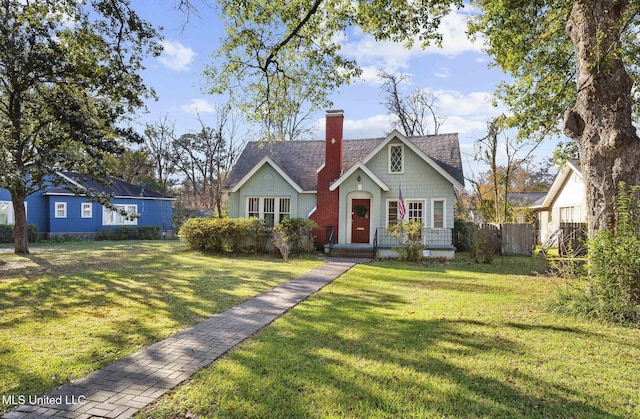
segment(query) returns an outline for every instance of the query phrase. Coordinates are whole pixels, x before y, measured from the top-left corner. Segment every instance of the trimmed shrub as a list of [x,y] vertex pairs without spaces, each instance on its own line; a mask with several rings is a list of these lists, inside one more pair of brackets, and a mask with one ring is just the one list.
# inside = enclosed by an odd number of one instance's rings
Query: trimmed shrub
[[313,252],[315,247],[314,243],[315,237],[312,232],[317,229],[318,225],[312,220],[306,220],[302,218],[289,218],[281,221],[274,229],[274,231],[281,231],[285,236],[291,253],[309,253]]
[[[2,224],[0,227],[0,243],[14,243],[13,229],[13,225]],[[38,226],[31,223],[28,227],[28,241],[32,243],[37,242],[39,237],[39,233]]]
[[0,226],[0,243],[13,243],[14,239],[13,234],[13,226],[4,224]]
[[264,249],[267,235],[264,222],[255,218],[248,219],[240,218],[233,219],[227,218],[194,218],[186,221],[179,231],[179,235],[192,249],[210,253],[223,253],[258,252]]
[[319,227],[314,221],[300,218],[289,218],[281,221],[272,231],[272,237],[271,242],[279,251],[285,262],[287,261],[290,253],[308,253],[313,252],[315,237],[312,232]]
[[161,230],[159,226],[117,226],[119,227],[108,229],[102,229],[96,236],[96,240],[108,240],[112,241],[129,240],[159,240],[161,237]]

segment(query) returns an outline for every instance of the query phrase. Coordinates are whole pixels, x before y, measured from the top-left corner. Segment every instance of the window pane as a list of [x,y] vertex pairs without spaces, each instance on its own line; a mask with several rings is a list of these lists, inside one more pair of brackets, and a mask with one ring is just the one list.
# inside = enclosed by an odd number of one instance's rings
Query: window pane
[[290,198],[281,198],[279,204],[279,213],[278,222],[279,222],[285,219],[290,218]]
[[258,218],[259,218],[259,205],[260,199],[258,198],[249,198],[248,201],[248,209],[247,213],[249,218],[253,217]]
[[444,201],[440,200],[441,201],[433,201],[433,228],[444,228]]
[[91,218],[92,216],[92,204],[90,203],[83,203],[82,206],[82,218]]
[[0,224],[9,224],[9,203],[5,202],[1,202],[3,203],[0,203]]
[[388,225],[392,225],[397,224],[398,220],[398,201],[389,201],[388,204]]
[[264,198],[264,218],[265,224],[269,227],[273,227],[275,224],[275,198]]
[[408,202],[408,216],[409,220],[413,220],[415,221],[422,222],[423,220],[423,204],[424,203],[415,201],[413,202]]
[[403,147],[399,145],[395,146],[391,146],[389,152],[390,154],[389,169],[391,173],[399,173],[403,171],[403,154],[402,156]]
[[55,217],[58,218],[65,218],[66,216],[66,203],[55,203]]

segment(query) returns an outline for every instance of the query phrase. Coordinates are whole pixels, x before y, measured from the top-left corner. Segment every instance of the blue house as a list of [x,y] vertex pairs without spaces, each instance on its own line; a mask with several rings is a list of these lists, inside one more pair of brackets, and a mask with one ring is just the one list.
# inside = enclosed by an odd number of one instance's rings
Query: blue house
[[[67,172],[56,173],[66,185],[73,185],[81,190],[86,189],[98,194],[103,193],[112,197],[111,202],[116,208],[124,210],[128,214],[136,214],[135,218],[126,217],[96,202],[92,202],[85,196],[75,194],[70,190],[60,186],[51,186],[28,197],[26,201],[27,219],[29,224],[37,224],[39,232],[51,237],[67,235],[74,236],[91,236],[105,229],[115,228],[119,226],[157,226],[169,236],[173,234],[172,217],[172,202],[176,199],[111,177],[109,184],[102,184],[83,174]],[[0,224],[14,224],[13,208],[9,191],[0,187]]]

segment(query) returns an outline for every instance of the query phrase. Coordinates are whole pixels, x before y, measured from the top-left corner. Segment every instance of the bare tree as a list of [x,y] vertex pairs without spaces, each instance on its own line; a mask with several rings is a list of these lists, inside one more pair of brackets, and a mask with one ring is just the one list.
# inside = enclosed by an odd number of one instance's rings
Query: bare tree
[[416,89],[407,96],[403,96],[399,89],[399,85],[404,82],[409,80],[409,75],[397,73],[390,73],[383,70],[378,70],[378,77],[383,81],[382,88],[384,99],[382,103],[391,114],[393,118],[392,122],[395,128],[400,129],[406,136],[422,136],[430,134],[429,126],[433,125],[433,134],[438,134],[440,128],[446,118],[437,115],[438,106],[436,106],[437,98],[431,91]]
[[[481,174],[479,179],[469,179],[477,196],[477,201],[480,207],[487,205],[486,195],[491,195],[491,203],[493,211],[493,221],[497,223],[506,222],[510,215],[508,196],[514,185],[514,175],[532,179],[540,175],[528,170],[532,153],[537,149],[539,143],[532,144],[527,142],[515,140],[504,133],[506,119],[505,115],[501,115],[488,122],[488,128],[487,135],[476,142],[478,148],[475,160],[486,163],[489,167],[489,171]],[[505,164],[499,164],[498,160],[502,149],[504,149]],[[527,182],[518,182],[524,184]]]
[[147,153],[152,162],[155,175],[159,183],[167,187],[171,185],[171,176],[175,174],[176,170],[173,163],[172,154],[173,144],[176,138],[175,131],[175,121],[170,120],[165,116],[150,124],[146,124],[144,132],[144,140],[143,151]]
[[237,135],[237,124],[228,104],[216,108],[216,118],[214,127],[208,127],[199,114],[200,131],[193,133],[186,133],[173,141],[171,158],[177,172],[185,178],[185,193],[191,195],[190,198],[185,196],[192,209],[215,209],[219,217],[223,217],[224,199],[223,186],[236,159],[240,148],[234,143]]

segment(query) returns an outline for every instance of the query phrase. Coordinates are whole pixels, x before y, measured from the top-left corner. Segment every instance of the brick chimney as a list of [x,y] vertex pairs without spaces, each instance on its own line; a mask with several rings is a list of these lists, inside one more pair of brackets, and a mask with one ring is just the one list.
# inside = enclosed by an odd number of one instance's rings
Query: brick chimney
[[344,115],[342,110],[328,110],[326,113],[326,129],[325,152],[325,169],[329,177],[334,175],[334,180],[340,177],[342,171],[343,151],[343,125]]
[[334,228],[334,242],[338,241],[337,240],[339,215],[339,189],[332,191],[329,190],[330,185],[341,176],[342,172],[343,152],[343,128],[344,114],[342,110],[328,110],[326,113],[326,124],[325,157],[324,167],[318,172],[317,193],[317,200],[316,211],[312,214],[311,218],[318,223],[319,228],[316,232],[316,244],[321,246],[327,243],[331,229]]

